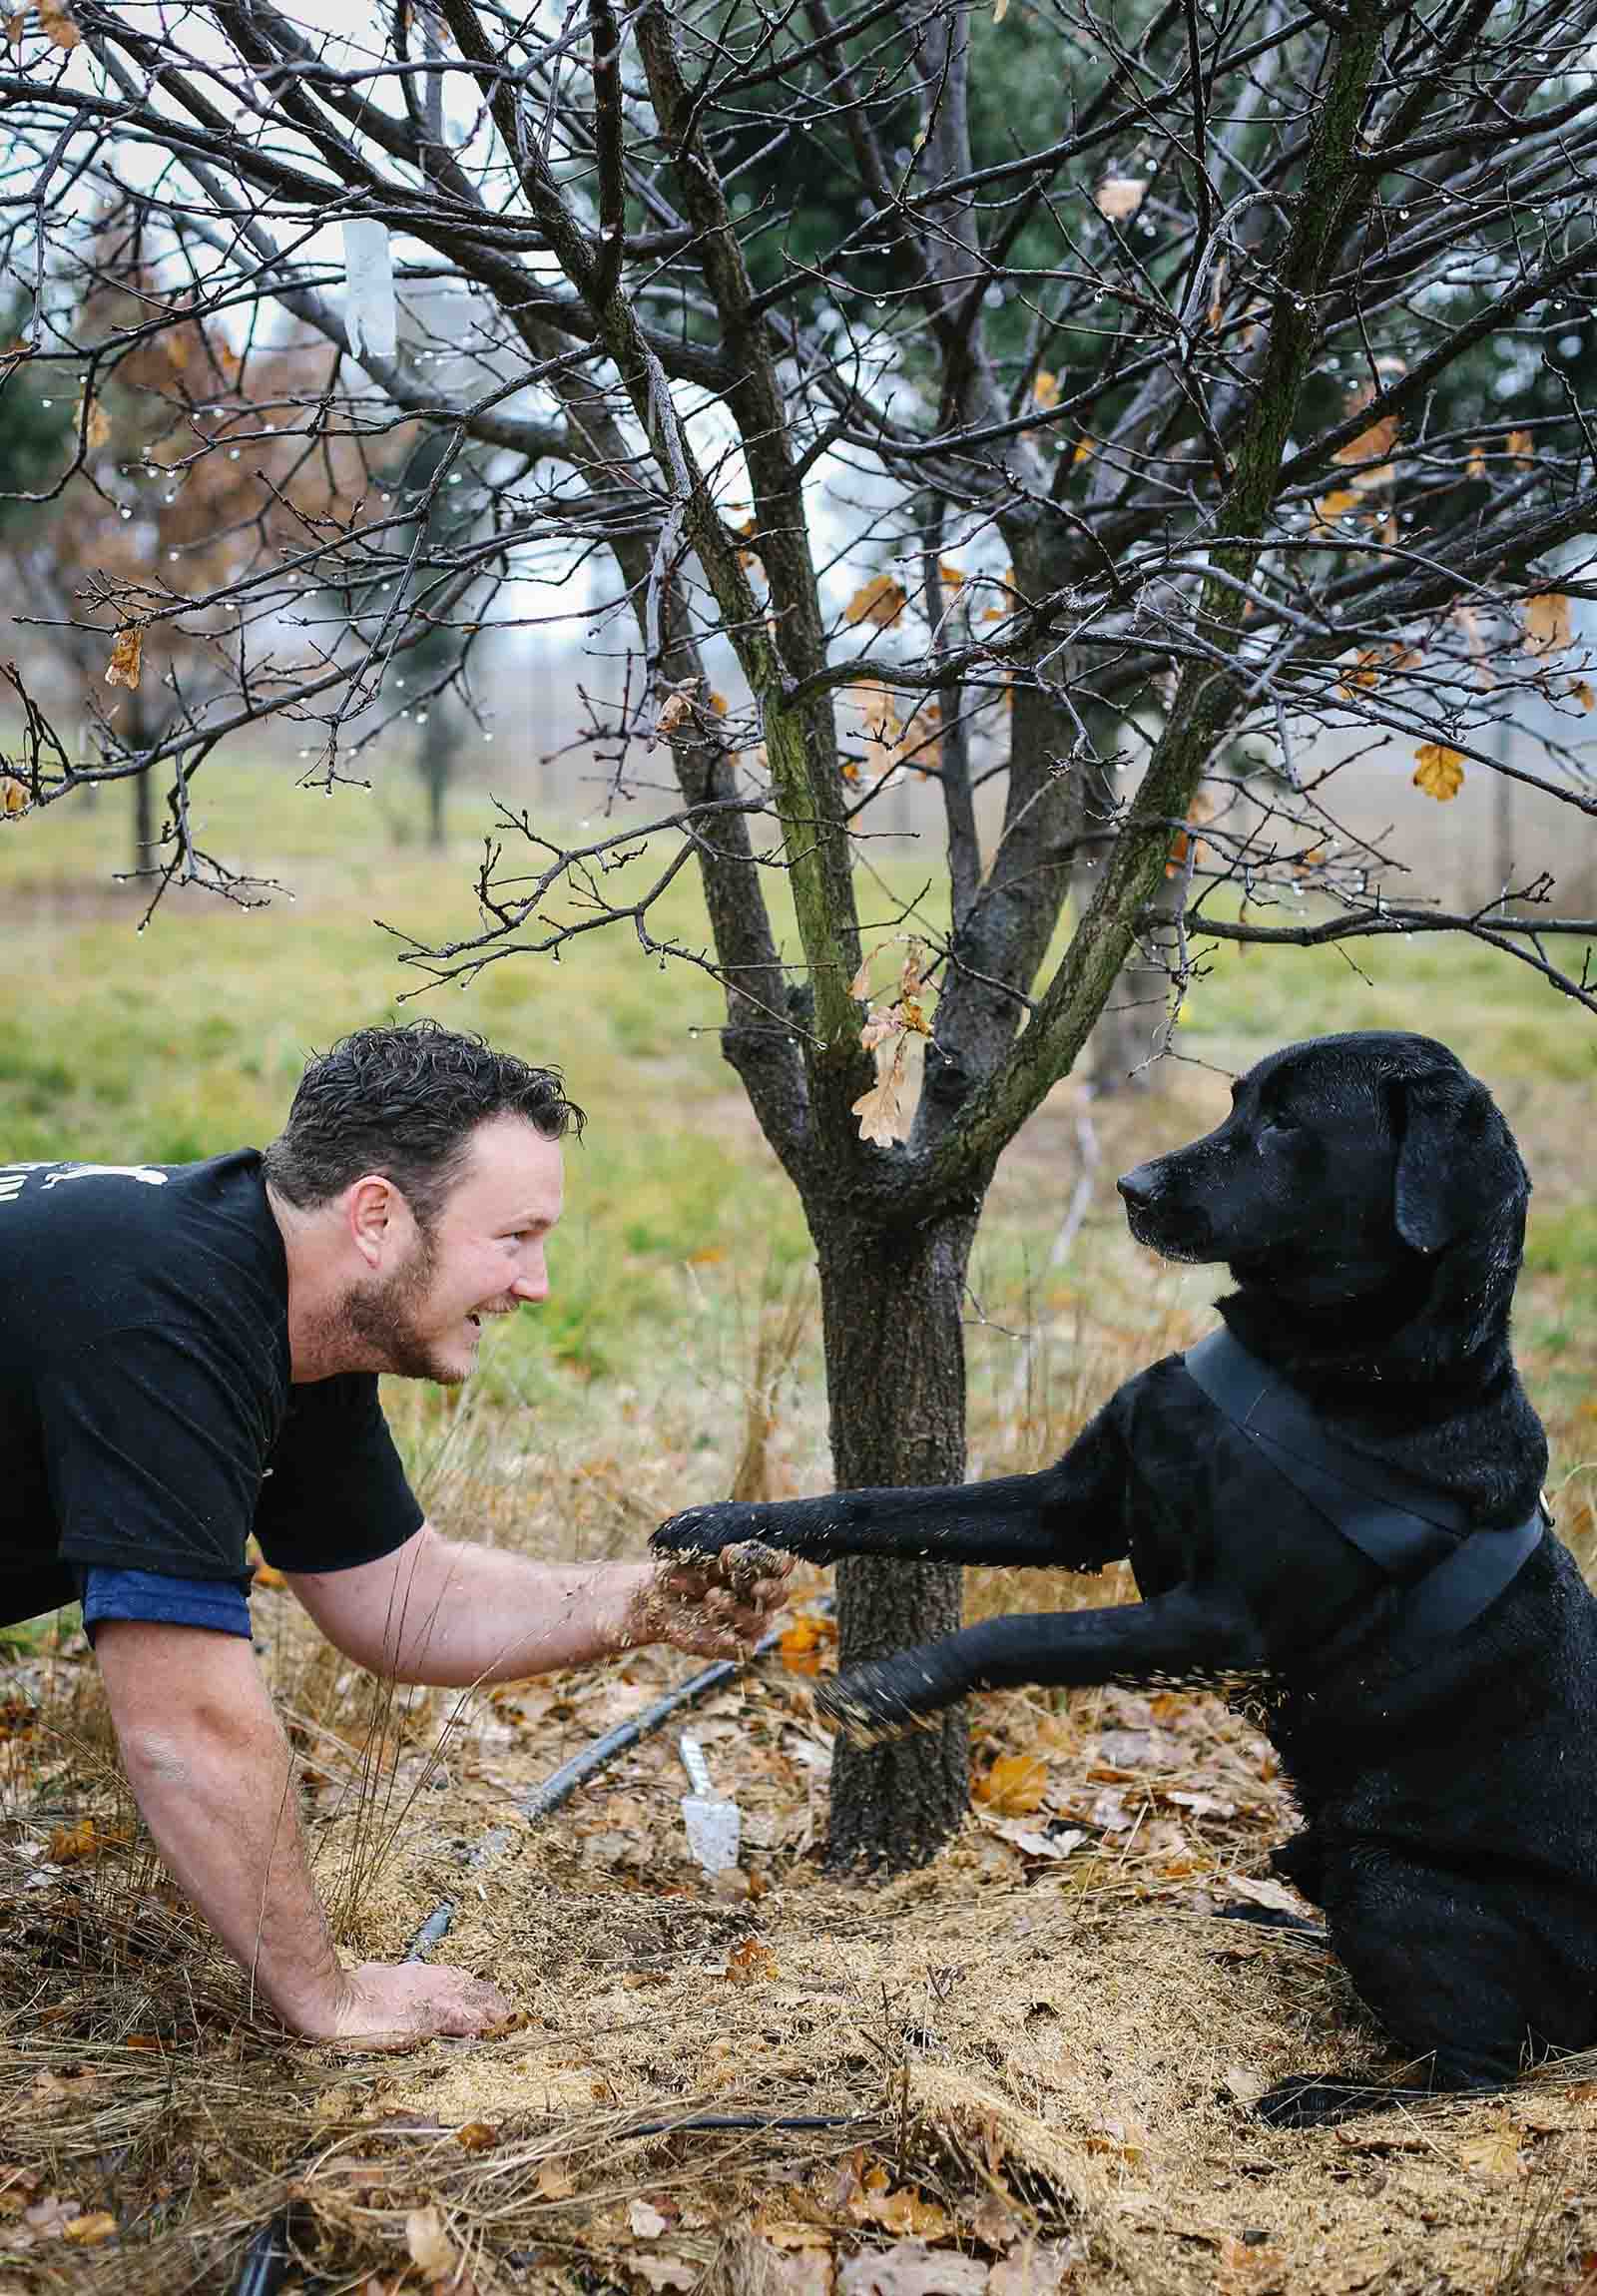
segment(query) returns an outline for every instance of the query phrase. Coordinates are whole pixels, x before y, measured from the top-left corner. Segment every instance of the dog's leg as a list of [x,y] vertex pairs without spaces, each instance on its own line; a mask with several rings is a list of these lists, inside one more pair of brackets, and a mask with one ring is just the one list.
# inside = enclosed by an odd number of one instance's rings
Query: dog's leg
[[1066,1685],[1114,1681],[1207,1683],[1258,1672],[1265,1656],[1248,1614],[1185,1586],[1144,1603],[1103,1609],[997,1618],[938,1641],[852,1667],[816,1693],[816,1704],[856,1733],[868,1735],[898,1728],[977,1689],[1027,1684]]
[[846,1555],[998,1565],[1043,1565],[1091,1570],[1127,1552],[1120,1510],[1125,1465],[1118,1441],[1100,1417],[1055,1465],[1038,1473],[963,1485],[843,1490],[817,1498],[773,1502],[724,1502],[683,1510],[657,1529],[650,1543],[659,1551],[713,1552],[750,1538],[820,1563]]

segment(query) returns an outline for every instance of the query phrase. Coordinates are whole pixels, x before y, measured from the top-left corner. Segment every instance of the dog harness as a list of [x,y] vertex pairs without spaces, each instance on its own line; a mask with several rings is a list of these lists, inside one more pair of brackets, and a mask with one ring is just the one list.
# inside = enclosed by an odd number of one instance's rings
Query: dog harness
[[1185,1353],[1185,1369],[1208,1399],[1340,1535],[1407,1591],[1396,1622],[1400,1635],[1428,1639],[1457,1633],[1474,1621],[1513,1580],[1552,1519],[1543,1499],[1529,1518],[1514,1529],[1471,1529],[1467,1512],[1457,1501],[1414,1478],[1348,1448],[1327,1434],[1312,1406],[1222,1328]]

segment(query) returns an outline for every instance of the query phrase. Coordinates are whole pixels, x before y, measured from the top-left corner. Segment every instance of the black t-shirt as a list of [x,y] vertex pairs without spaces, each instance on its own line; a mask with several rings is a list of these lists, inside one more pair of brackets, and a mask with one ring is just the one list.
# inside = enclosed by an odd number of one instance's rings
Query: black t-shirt
[[253,1528],[268,1561],[287,1571],[334,1570],[377,1558],[402,1544],[423,1520],[382,1416],[375,1375],[348,1374],[305,1386],[289,1385],[286,1261],[255,1151],[180,1166],[0,1165],[0,1623],[33,1616],[77,1597],[76,1569],[98,1565],[249,1585],[244,1546]]

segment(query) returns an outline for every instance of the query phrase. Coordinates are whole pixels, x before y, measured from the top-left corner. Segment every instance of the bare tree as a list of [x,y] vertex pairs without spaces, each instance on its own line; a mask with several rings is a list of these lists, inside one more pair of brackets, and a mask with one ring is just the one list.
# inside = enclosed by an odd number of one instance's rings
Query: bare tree
[[[477,631],[527,610],[559,617],[582,557],[608,567],[609,596],[584,610],[616,672],[594,726],[629,818],[577,851],[509,808],[480,881],[483,929],[455,945],[404,950],[425,980],[453,979],[616,922],[722,984],[725,1052],[804,1206],[819,1265],[835,1470],[840,1484],[957,1479],[963,1468],[962,1295],[982,1199],[1004,1147],[1132,980],[1144,1057],[1159,1051],[1206,941],[1279,945],[1442,929],[1483,939],[1592,1013],[1591,921],[1557,916],[1544,880],[1467,915],[1388,888],[1385,859],[1338,821],[1336,766],[1363,735],[1407,738],[1422,788],[1443,803],[1464,775],[1512,772],[1591,820],[1597,787],[1579,748],[1592,695],[1570,639],[1597,497],[1592,401],[1597,0],[1146,0],[1106,13],[1084,0],[864,0],[588,2],[585,11],[519,13],[486,0],[418,0],[337,37],[268,0],[45,0],[1,75],[10,265],[37,302],[17,359],[81,373],[85,406],[138,343],[199,316],[243,356],[233,393],[173,392],[172,478],[286,429],[305,463],[409,419],[439,432],[433,489],[475,445],[497,455],[493,521],[462,532],[356,492],[313,516],[277,481],[291,539],[251,545],[202,599],[152,577],[124,599],[102,584],[80,613],[105,632],[235,610],[234,685],[139,753],[107,733],[93,762],[76,758],[26,691],[9,787],[28,806],[158,761],[173,773],[168,874],[217,880],[187,833],[186,790],[236,732],[274,712],[314,726],[319,778],[350,773],[396,703],[389,667],[440,627],[460,631],[444,677],[468,685]],[[964,1742],[953,1718],[907,1745],[838,1751],[830,1856],[899,1866],[929,1855],[963,1810]],[[840,1573],[845,1660],[956,1623],[956,1574],[850,1563]],[[873,863],[898,778],[920,773],[941,797],[946,862],[908,904],[887,897]],[[76,336],[88,205],[156,279],[137,324]],[[253,358],[289,337],[331,345],[319,389],[252,405]],[[1553,716],[1533,766],[1507,763],[1482,731],[1532,698]],[[712,941],[689,945],[660,922],[665,892],[689,863],[701,874]],[[798,943],[783,945],[765,896],[776,869],[791,885]],[[645,829],[631,826],[669,756],[674,787]],[[388,320],[376,223],[396,257],[397,323]],[[616,895],[622,854],[652,856],[642,890]]]

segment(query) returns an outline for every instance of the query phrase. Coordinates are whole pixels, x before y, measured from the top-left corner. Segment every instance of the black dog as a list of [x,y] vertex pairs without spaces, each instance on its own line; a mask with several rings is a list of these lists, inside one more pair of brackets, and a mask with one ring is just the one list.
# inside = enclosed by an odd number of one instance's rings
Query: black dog
[[[1537,1509],[1547,1445],[1511,1362],[1508,1326],[1529,1185],[1511,1135],[1485,1089],[1443,1046],[1416,1035],[1371,1032],[1316,1039],[1268,1057],[1238,1083],[1231,1116],[1207,1138],[1128,1173],[1119,1184],[1136,1238],[1175,1259],[1227,1262],[1239,1289],[1220,1303],[1225,1333],[1130,1380],[1050,1470],[958,1488],[847,1491],[816,1500],[708,1506],[677,1515],[654,1535],[661,1548],[698,1551],[753,1536],[821,1562],[850,1553],[1093,1569],[1129,1553],[1144,1600],[1132,1606],[995,1620],[844,1673],[825,1703],[853,1726],[891,1727],[981,1686],[1109,1682],[1247,1683],[1294,1785],[1306,1825],[1275,1857],[1276,1868],[1325,1910],[1331,1941],[1364,2001],[1416,2060],[1425,2089],[1486,2089],[1513,2077],[1533,2054],[1597,2044],[1597,1605]],[[1279,2084],[1259,2106],[1267,2118],[1301,2126],[1371,2108],[1369,2086],[1305,2074]]]

